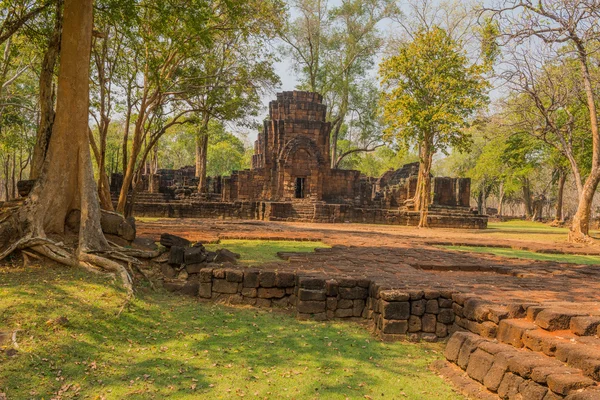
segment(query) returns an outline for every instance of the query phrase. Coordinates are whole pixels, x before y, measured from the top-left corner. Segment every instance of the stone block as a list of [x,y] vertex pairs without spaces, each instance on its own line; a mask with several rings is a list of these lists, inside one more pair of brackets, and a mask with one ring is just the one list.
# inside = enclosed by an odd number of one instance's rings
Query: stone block
[[182,247],[186,247],[190,246],[191,242],[188,240],[175,235],[173,235],[166,233],[162,233],[160,239],[160,244],[165,247],[170,248],[174,246]]
[[239,270],[235,270],[229,269],[227,270],[226,271],[226,280],[229,282],[234,282],[239,283],[243,281],[243,277],[244,273]]
[[392,289],[393,290],[384,290],[380,291],[380,298],[388,302],[396,302],[400,301],[405,302],[409,300],[410,299],[410,295],[405,291]]
[[326,310],[326,301],[305,301],[297,300],[297,309],[299,313],[311,314],[324,313]]
[[241,296],[252,298],[256,298],[258,292],[256,288],[242,288],[241,294],[243,295]]
[[429,300],[427,300],[426,305],[425,312],[431,314],[438,314],[439,312],[439,305],[437,300],[433,299]]
[[297,296],[299,300],[306,301],[324,301],[327,299],[326,292],[324,291],[316,290],[312,290],[300,288],[299,290],[298,288]]
[[542,352],[549,356],[554,356],[556,352],[557,347],[560,342],[556,337],[556,336],[546,331],[539,329],[534,330],[529,330],[524,332],[522,336],[522,341],[524,346],[534,351]]
[[447,337],[448,335],[448,326],[445,324],[438,322],[436,324],[436,330],[435,332],[437,337],[442,338]]
[[365,307],[365,301],[363,300],[354,300],[353,303],[353,316],[356,317],[360,317],[362,314]]
[[525,332],[529,330],[537,329],[536,325],[526,320],[510,319],[501,320],[498,326],[497,339],[502,342],[509,344],[515,347],[519,348],[523,347],[522,337]]
[[424,292],[424,298],[427,300],[435,299],[437,300],[441,295],[440,291],[435,289],[426,289],[422,292]]
[[560,366],[559,362],[557,366],[557,361],[542,355],[540,355],[533,353],[527,352],[525,353],[516,353],[509,361],[509,370],[514,373],[524,378],[530,378],[533,369],[539,367],[545,367]]
[[212,292],[230,294],[237,293],[238,289],[238,283],[236,282],[229,282],[224,279],[213,279]]
[[542,367],[537,367],[532,370],[530,377],[532,381],[542,384],[547,385],[547,380],[549,375],[572,374],[578,374],[581,372],[573,368],[570,368],[562,366],[540,366]]
[[477,330],[479,334],[483,337],[488,338],[496,338],[498,326],[494,323],[490,321],[486,321],[481,323],[477,324]]
[[345,299],[339,299],[337,304],[337,308],[348,309],[353,307],[353,300]]
[[457,361],[460,349],[462,345],[466,339],[467,335],[471,335],[464,332],[455,332],[450,338],[447,343],[444,351],[444,355],[447,360],[453,363]]
[[290,272],[279,272],[276,274],[275,285],[276,287],[283,288],[295,287],[296,278],[295,274]]
[[470,357],[468,365],[466,371],[469,376],[473,379],[481,383],[483,383],[484,378],[489,371],[492,366],[493,362],[493,356],[488,353],[481,350],[477,349]]
[[426,304],[426,300],[414,300],[416,301],[411,301],[411,314],[417,316],[421,316],[426,313],[425,312]]
[[337,309],[337,305],[338,301],[336,297],[327,297],[326,303],[327,305],[327,309],[329,310],[333,310]]
[[463,313],[465,318],[475,321],[482,322],[488,319],[489,307],[489,303],[486,302],[478,298],[470,298],[465,301],[464,306]]
[[341,309],[339,308],[335,310],[335,317],[338,318],[345,318],[352,317],[354,313],[352,308],[346,309]]
[[508,362],[510,358],[514,355],[514,352],[502,352],[495,355],[494,361],[492,366],[484,378],[483,382],[486,387],[490,390],[494,392],[498,391],[499,387],[503,380],[505,374],[507,374],[508,366]]
[[438,300],[439,307],[444,308],[452,308],[453,300],[441,297]]
[[209,299],[212,295],[212,283],[210,282],[201,282],[199,286],[199,291],[198,295],[203,298]]
[[168,264],[175,266],[178,266],[184,263],[184,258],[185,250],[183,247],[177,246],[172,246],[169,253]]
[[432,314],[428,314],[426,313],[421,317],[422,327],[422,331],[424,332],[431,333],[435,333],[436,331],[436,326],[437,322],[436,315]]
[[385,319],[394,320],[408,320],[410,315],[410,303],[407,301],[402,302],[398,301],[394,302],[388,302],[382,299],[380,301],[382,306],[381,311]]
[[555,393],[562,395],[566,395],[570,392],[578,389],[582,389],[591,386],[596,383],[591,379],[582,375],[576,374],[552,374],[547,377],[547,384],[550,390],[551,390]]
[[353,278],[349,277],[339,277],[341,278],[337,278],[338,286],[340,287],[351,288],[357,286],[357,280]]
[[164,277],[171,279],[175,278],[178,274],[178,271],[171,266],[172,265],[165,264],[161,264],[161,271]]
[[408,320],[408,328],[409,332],[417,332],[421,331],[422,326],[421,319],[420,317],[411,314]]
[[466,336],[466,338],[461,347],[458,357],[457,361],[457,365],[463,369],[466,369],[471,355],[477,348],[478,344],[484,340],[477,335],[473,335]]
[[207,257],[204,247],[190,247],[184,248],[184,260],[185,264],[199,264],[205,262]]
[[338,294],[338,288],[337,281],[333,279],[330,279],[326,281],[326,290],[327,296],[337,296]]
[[529,380],[525,380],[519,387],[519,392],[523,400],[543,400],[549,390],[545,387]]
[[339,289],[339,296],[343,299],[366,299],[368,296],[368,289],[361,287],[356,286],[356,287],[349,288],[341,287]]
[[324,279],[312,277],[298,277],[298,287],[313,290],[325,290],[326,286],[326,282]]
[[259,286],[265,288],[271,288],[275,286],[276,274],[275,272],[271,271],[260,271],[259,276]]
[[424,291],[422,290],[408,290],[408,292],[410,296],[410,300],[418,300],[422,299],[424,295]]
[[273,298],[272,301],[272,307],[279,308],[286,308],[290,306],[288,297],[284,297],[280,298]]
[[243,286],[246,288],[258,288],[259,286],[259,272],[254,270],[246,270],[244,273]]
[[204,283],[207,283],[212,282],[213,270],[210,268],[202,268],[204,269],[200,270],[200,281]]
[[497,391],[499,397],[507,399],[511,399],[516,398],[519,393],[519,388],[522,383],[524,383],[524,379],[514,374],[509,372],[505,373],[501,383],[500,384]]
[[572,317],[581,316],[586,314],[585,312],[572,310],[550,309],[546,309],[537,314],[535,320],[535,324],[544,329],[550,331],[569,329],[570,325],[570,321]]
[[200,273],[201,270],[206,267],[206,263],[202,263],[188,264],[186,263],[185,267],[186,271],[190,274],[196,274]]
[[406,334],[408,331],[408,320],[401,321],[397,320],[389,320],[383,319],[382,325],[381,332],[387,334]]
[[502,306],[496,305],[489,305],[488,308],[488,319],[492,322],[498,325],[500,321],[504,319],[508,319],[509,317],[509,313],[507,308]]
[[258,307],[267,308],[271,307],[271,299],[263,298],[257,298],[256,301],[256,306]]
[[281,298],[285,296],[285,290],[280,288],[266,288],[260,287],[259,289],[258,287],[257,297],[267,299]]
[[442,323],[447,324],[454,322],[455,316],[454,311],[451,309],[441,309],[437,316],[437,320]]
[[464,317],[464,312],[463,314],[464,307],[455,302],[455,303],[452,304],[452,309],[455,315],[462,318]]
[[225,279],[225,270],[221,268],[217,268],[219,269],[213,269],[213,277],[217,279]]
[[577,335],[582,336],[588,336],[596,334],[597,329],[600,325],[600,316],[577,316],[570,319],[570,330]]

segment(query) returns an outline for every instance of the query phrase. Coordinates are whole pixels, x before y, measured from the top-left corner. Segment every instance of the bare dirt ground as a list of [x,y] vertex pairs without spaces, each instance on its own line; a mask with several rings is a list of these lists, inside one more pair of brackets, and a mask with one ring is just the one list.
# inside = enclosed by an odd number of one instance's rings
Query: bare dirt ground
[[502,302],[570,303],[575,302],[595,310],[600,310],[600,266],[566,264],[510,259],[485,254],[465,253],[442,249],[433,245],[443,243],[496,246],[504,245],[525,249],[590,254],[600,254],[599,248],[582,245],[563,243],[552,243],[524,238],[501,239],[482,231],[439,229],[420,229],[408,227],[350,224],[320,224],[249,221],[230,221],[199,219],[165,219],[138,222],[138,236],[158,239],[161,233],[166,232],[182,236],[194,241],[213,242],[224,239],[318,240],[330,245],[331,249],[320,249],[314,253],[295,253],[286,255],[287,260],[256,266],[267,269],[289,270],[330,277],[334,275],[368,277],[393,288],[430,289],[452,289],[465,293],[470,292],[492,301]]

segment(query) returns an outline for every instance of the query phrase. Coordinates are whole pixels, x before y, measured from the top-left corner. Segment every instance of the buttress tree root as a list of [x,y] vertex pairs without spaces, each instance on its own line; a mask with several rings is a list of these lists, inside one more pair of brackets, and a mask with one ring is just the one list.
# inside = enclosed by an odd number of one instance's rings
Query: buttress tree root
[[[139,263],[135,257],[152,257],[155,253],[119,248],[108,244],[101,227],[101,211],[90,156],[88,127],[90,56],[93,20],[92,13],[93,0],[65,0],[62,34],[55,120],[41,172],[23,205],[0,211],[0,260],[17,250],[27,250],[69,266],[99,269],[113,273],[120,277],[129,295],[133,295],[132,275],[125,266]],[[59,240],[67,237],[66,222],[71,211],[79,211],[80,215],[77,245],[69,247]]]

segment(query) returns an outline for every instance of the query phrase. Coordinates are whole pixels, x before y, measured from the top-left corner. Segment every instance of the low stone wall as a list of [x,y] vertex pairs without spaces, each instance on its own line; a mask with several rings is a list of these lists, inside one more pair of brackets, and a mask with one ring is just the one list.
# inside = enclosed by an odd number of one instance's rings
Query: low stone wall
[[452,292],[428,291],[402,291],[386,288],[366,278],[333,278],[329,279],[292,273],[238,268],[203,268],[197,273],[188,275],[188,281],[166,280],[164,285],[168,290],[224,303],[262,307],[286,308],[294,310],[299,318],[320,320],[349,319],[367,319],[374,333],[383,338],[391,340],[402,339],[433,341],[446,338],[453,330],[454,315],[452,305]]
[[[178,200],[167,202],[136,202],[133,210],[136,217],[191,218],[242,219],[259,219],[281,221],[298,221],[328,223],[341,223],[345,222],[413,226],[418,226],[420,214],[415,212],[373,208],[360,208],[345,204],[307,203],[302,206],[302,216],[297,212],[298,205],[288,202],[256,202],[246,201],[224,202],[199,202]],[[430,227],[473,229],[486,229],[488,216],[474,215],[467,210],[433,209],[427,214]],[[312,212],[306,212],[308,206]]]

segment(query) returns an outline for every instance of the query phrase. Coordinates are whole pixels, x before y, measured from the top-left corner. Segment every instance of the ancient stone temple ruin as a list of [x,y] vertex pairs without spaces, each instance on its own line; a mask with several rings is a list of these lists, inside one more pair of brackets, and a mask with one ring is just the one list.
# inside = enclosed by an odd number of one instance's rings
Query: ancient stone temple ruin
[[[230,177],[212,177],[208,179],[208,193],[197,193],[194,167],[186,167],[179,170],[161,170],[151,177],[144,177],[144,191],[136,196],[135,214],[141,216],[237,218],[268,220],[326,222],[354,222],[417,225],[420,213],[409,210],[406,202],[414,197],[419,166],[417,162],[387,172],[378,178],[367,177],[355,170],[333,169],[330,165],[330,123],[326,121],[326,107],[322,102],[322,96],[312,92],[292,91],[277,94],[277,99],[269,103],[269,116],[256,140],[251,169],[233,172]],[[433,177],[433,203],[429,212],[430,226],[469,228],[486,228],[488,218],[470,210],[470,179]],[[111,185],[115,192],[120,186],[120,175],[113,175]]]

